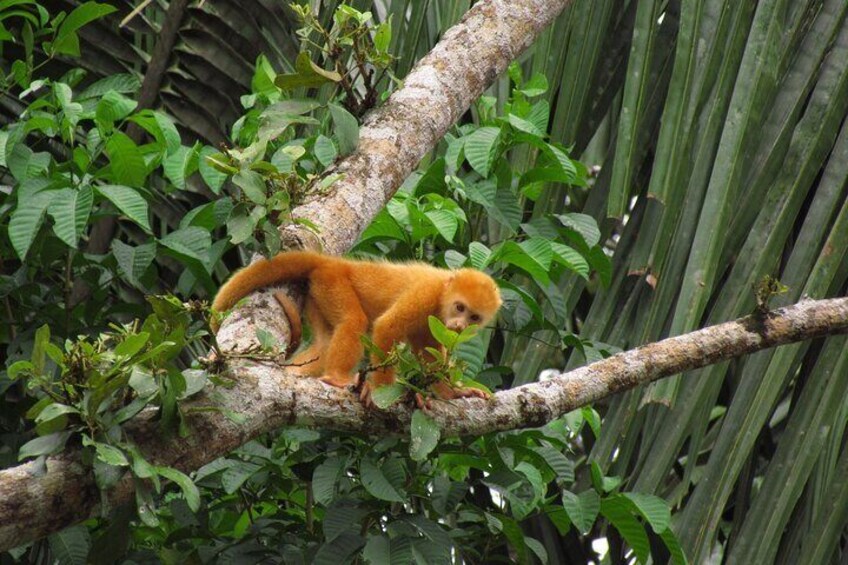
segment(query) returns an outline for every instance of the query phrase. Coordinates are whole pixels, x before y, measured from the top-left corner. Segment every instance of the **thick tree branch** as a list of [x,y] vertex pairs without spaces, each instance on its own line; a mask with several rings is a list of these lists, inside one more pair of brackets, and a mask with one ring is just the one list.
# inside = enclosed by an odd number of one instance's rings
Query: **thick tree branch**
[[[478,434],[521,427],[539,426],[574,409],[635,386],[767,348],[848,330],[848,297],[823,300],[807,300],[763,316],[756,315],[707,328],[628,351],[550,379],[497,393],[491,400],[468,399],[436,403],[431,413],[446,435]],[[135,422],[129,434],[152,460],[188,471],[203,465],[262,433],[286,425],[297,424],[380,435],[405,432],[412,415],[409,406],[398,406],[387,412],[367,411],[351,392],[332,388],[314,380],[290,377],[281,368],[243,362],[232,367],[236,385],[224,391],[213,391],[187,405],[192,433],[188,438],[163,441],[158,426],[148,417]],[[87,517],[99,507],[99,497],[90,472],[78,460],[78,455],[73,452],[49,459],[47,472],[39,475],[32,462],[0,472],[0,550],[13,547]],[[224,412],[192,411],[210,405],[240,413],[246,420],[238,424],[225,417]],[[111,501],[118,502],[133,496],[129,478],[110,494]]]

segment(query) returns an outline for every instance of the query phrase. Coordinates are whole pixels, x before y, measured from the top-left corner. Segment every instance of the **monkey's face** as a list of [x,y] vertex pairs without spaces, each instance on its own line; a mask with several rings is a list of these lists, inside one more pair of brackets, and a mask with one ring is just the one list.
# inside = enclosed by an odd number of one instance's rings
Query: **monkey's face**
[[472,325],[482,326],[490,322],[501,305],[501,301],[498,289],[493,279],[482,272],[466,269],[457,272],[447,284],[441,300],[440,317],[447,328],[453,331],[460,332]]

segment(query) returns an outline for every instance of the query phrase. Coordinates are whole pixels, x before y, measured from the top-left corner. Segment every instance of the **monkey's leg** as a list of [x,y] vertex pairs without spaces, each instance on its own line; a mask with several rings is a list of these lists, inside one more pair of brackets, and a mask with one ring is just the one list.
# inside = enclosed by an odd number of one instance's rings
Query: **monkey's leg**
[[289,371],[297,375],[315,377],[322,375],[324,371],[324,359],[326,355],[326,350],[330,340],[332,330],[311,297],[306,300],[304,311],[312,332],[312,341],[308,347],[291,358]]
[[349,281],[339,277],[337,273],[326,273],[316,272],[310,280],[310,294],[323,317],[333,329],[325,352],[324,373],[321,380],[333,386],[342,387],[356,384],[356,375],[354,371],[363,356],[364,348],[360,338],[368,330],[368,319],[361,306],[358,297]]

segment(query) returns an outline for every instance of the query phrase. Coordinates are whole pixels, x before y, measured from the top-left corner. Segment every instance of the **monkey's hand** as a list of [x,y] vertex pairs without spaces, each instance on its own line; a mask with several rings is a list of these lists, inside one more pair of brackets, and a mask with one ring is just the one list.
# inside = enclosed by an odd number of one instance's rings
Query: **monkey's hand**
[[346,374],[340,375],[326,375],[319,377],[319,380],[334,387],[343,388],[356,385],[358,381],[358,374],[350,375]]

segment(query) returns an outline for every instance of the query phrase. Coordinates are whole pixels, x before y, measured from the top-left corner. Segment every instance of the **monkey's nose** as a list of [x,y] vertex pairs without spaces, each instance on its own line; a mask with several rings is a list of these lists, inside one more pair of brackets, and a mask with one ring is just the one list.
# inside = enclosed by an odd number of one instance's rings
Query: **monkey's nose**
[[461,323],[452,323],[448,325],[448,329],[455,332],[460,332],[464,330],[465,326]]

